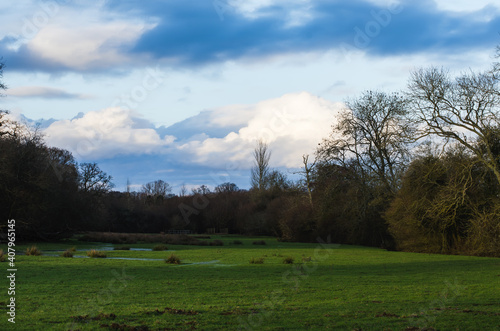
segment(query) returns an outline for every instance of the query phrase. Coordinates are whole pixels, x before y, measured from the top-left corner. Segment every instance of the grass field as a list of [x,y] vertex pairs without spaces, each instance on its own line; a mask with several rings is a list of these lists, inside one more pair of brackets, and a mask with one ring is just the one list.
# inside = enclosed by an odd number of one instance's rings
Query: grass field
[[[224,241],[224,246],[200,246],[168,245],[168,251],[133,250],[139,248],[153,248],[155,244],[132,244],[130,250],[112,250],[110,245],[69,241],[55,244],[37,244],[44,256],[16,255],[16,325],[7,322],[8,283],[4,275],[0,299],[2,314],[0,330],[223,330],[416,330],[428,328],[439,330],[500,330],[500,259],[391,252],[379,249],[344,245],[284,243],[271,238],[254,238],[223,236],[211,236]],[[90,248],[105,250],[107,258],[82,258]],[[181,259],[181,264],[167,264],[163,260],[173,253]],[[73,258],[58,257],[62,251],[76,246]],[[252,245],[255,240],[265,240],[266,245]],[[284,258],[293,258],[294,264],[283,264]],[[252,258],[256,261],[263,257],[263,263],[249,263]],[[0,267],[7,273],[7,263],[1,263]],[[17,248],[24,251],[31,243]],[[232,244],[237,238],[242,244]]]

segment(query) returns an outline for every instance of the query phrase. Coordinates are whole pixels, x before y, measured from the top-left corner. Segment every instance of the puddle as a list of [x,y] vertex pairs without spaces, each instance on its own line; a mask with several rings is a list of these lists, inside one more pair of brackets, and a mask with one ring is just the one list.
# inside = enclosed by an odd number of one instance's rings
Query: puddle
[[[102,246],[104,247],[90,248],[82,249],[78,249],[75,251],[80,252],[85,252],[89,250],[93,249],[101,251],[114,251],[114,246]],[[116,250],[119,251],[152,251],[152,249],[150,248],[131,248],[128,250]],[[63,252],[67,249],[59,249],[57,250],[44,250],[41,252]],[[170,251],[175,251],[173,250],[167,250]]]
[[177,266],[183,266],[196,265],[200,265],[215,264],[220,261],[218,260],[212,260],[214,261],[197,262],[186,262],[182,263],[179,265]]
[[[202,265],[209,265],[215,267],[228,267],[237,266],[237,264],[220,264],[218,260],[211,260],[213,261],[195,262],[185,262],[176,266],[179,267],[183,266]],[[123,257],[107,257],[102,259],[122,260],[143,261],[164,261],[164,259],[145,258]],[[63,257],[58,254],[49,254],[45,253],[41,256],[56,257]],[[74,255],[73,258],[91,258],[85,255]],[[64,250],[47,250],[43,252],[64,252]],[[138,248],[137,250],[141,251],[142,250],[147,250],[151,251],[151,249],[144,249]],[[86,250],[76,250],[79,251],[88,251]],[[172,252],[170,251],[164,251],[167,252]],[[102,248],[98,250],[103,250]],[[109,249],[106,251],[110,251]],[[135,249],[130,249],[133,250]]]

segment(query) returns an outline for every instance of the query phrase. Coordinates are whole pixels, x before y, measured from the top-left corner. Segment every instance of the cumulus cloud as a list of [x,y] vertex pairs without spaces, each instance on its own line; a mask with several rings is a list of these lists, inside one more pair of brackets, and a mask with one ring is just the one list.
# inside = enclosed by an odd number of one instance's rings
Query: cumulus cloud
[[[252,106],[245,108],[251,115],[246,124],[241,127],[237,132],[231,132],[222,138],[210,138],[195,140],[179,145],[179,149],[191,154],[196,162],[208,164],[219,167],[223,167],[229,163],[240,162],[242,167],[249,168],[252,164],[252,153],[257,141],[261,139],[268,143],[273,152],[272,165],[284,167],[299,167],[301,163],[301,155],[313,153],[318,143],[329,134],[331,127],[343,105],[339,103],[334,103],[305,92],[285,95],[279,98],[264,101]],[[214,111],[212,122],[217,122],[221,120],[221,112]],[[228,111],[231,107],[225,107],[224,112]]]
[[[273,152],[272,165],[279,167],[300,167],[302,154],[313,153],[318,143],[329,134],[336,115],[343,105],[339,103],[334,103],[308,93],[303,92],[290,94],[253,105],[234,105],[203,112],[175,126],[175,130],[158,128],[132,111],[118,108],[109,108],[84,114],[73,119],[54,122],[45,131],[48,144],[71,150],[78,158],[111,159],[120,155],[169,155],[180,164],[194,164],[206,166],[213,169],[225,169],[230,164],[238,163],[238,168],[249,169],[253,161],[251,155],[257,141],[261,139],[268,143]],[[189,134],[182,133],[184,128]],[[199,130],[192,131],[193,126]],[[173,132],[177,135],[167,134]]]
[[161,138],[154,128],[132,111],[119,108],[109,108],[98,111],[93,111],[74,119],[54,122],[45,130],[47,144],[71,150],[78,158],[107,159],[120,155],[147,154],[158,152],[172,144],[174,137],[168,136]]

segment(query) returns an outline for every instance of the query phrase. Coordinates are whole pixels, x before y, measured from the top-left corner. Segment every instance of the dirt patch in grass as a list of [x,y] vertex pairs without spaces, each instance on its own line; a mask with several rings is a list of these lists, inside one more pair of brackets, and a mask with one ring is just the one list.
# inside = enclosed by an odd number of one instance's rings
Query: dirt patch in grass
[[390,313],[385,312],[375,315],[375,317],[399,317],[398,315]]
[[149,315],[152,314],[157,315],[161,315],[167,313],[181,315],[195,315],[199,314],[199,312],[192,310],[177,309],[173,308],[166,307],[164,310],[155,309],[155,310],[151,312],[147,312],[145,313]]
[[138,331],[148,331],[150,330],[148,326],[143,325],[139,326],[131,326],[126,324],[112,323],[111,325],[105,324],[101,324],[100,327],[103,328],[108,328],[109,330]]
[[237,308],[232,310],[223,312],[220,314],[225,316],[229,315],[243,315],[256,314],[258,311],[254,309],[243,309]]
[[113,313],[108,314],[100,313],[97,316],[93,317],[91,317],[88,315],[71,316],[72,319],[78,322],[87,322],[93,320],[91,321],[108,320],[112,320],[116,319],[116,315]]

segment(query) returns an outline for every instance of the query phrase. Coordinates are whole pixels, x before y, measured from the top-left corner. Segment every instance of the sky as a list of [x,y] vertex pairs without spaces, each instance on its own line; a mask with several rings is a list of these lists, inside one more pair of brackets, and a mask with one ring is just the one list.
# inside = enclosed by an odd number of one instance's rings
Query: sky
[[14,5],[6,1],[0,2],[0,56],[5,64],[3,81],[8,87],[0,101],[0,109],[8,109],[14,118],[33,124],[39,123],[47,144],[71,151],[78,162],[95,162],[112,177],[117,190],[124,191],[128,181],[132,190],[139,190],[144,183],[160,179],[171,184],[176,194],[184,183],[189,188],[205,185],[213,187],[224,182],[234,182],[241,188],[249,188],[253,149],[259,139],[266,141],[272,151],[271,165],[294,177],[305,154],[313,155],[318,144],[331,133],[337,117],[347,99],[356,97],[366,90],[389,92],[404,91],[411,70],[433,66],[449,68],[452,73],[487,69],[494,60],[495,47],[500,44],[500,1],[406,0],[165,0],[161,1],[75,0],[20,0]]

